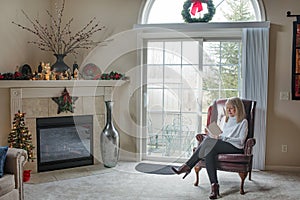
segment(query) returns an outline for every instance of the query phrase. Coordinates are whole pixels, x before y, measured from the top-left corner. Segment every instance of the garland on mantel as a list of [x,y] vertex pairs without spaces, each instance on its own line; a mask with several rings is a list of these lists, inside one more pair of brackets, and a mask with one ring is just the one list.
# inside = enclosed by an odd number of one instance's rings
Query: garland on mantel
[[125,75],[114,71],[109,72],[111,73],[103,73],[100,78],[100,80],[117,80],[124,79],[125,77]]
[[[19,72],[14,72],[16,73],[7,72],[9,73],[5,73],[1,74],[0,72],[0,80],[32,80],[32,75],[25,75]],[[94,80],[126,80],[129,78],[124,75],[126,74],[122,74],[114,71],[109,72],[111,73],[104,73],[99,75],[94,78]],[[75,79],[71,79],[69,80],[73,80]]]
[[30,80],[30,77],[19,72],[12,73],[8,72],[9,73],[5,73],[1,74],[0,72],[0,80]]

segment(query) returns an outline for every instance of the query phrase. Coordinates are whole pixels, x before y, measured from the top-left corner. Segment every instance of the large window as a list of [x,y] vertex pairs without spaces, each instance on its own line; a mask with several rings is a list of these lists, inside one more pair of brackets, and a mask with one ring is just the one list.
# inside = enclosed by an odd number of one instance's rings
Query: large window
[[[204,46],[203,67],[203,72],[204,76],[202,90],[203,88],[204,94],[205,104],[210,104],[213,99],[223,98],[235,96],[240,96],[241,92],[241,41],[226,40],[224,41],[218,41],[204,42]],[[207,107],[204,108],[207,109]]]
[[[147,126],[147,141],[144,147],[146,158],[159,158],[159,160],[168,160],[189,157],[195,144],[194,135],[202,131],[206,123],[208,106],[216,99],[242,95],[242,77],[241,73],[242,59],[242,47],[241,32],[237,35],[225,29],[216,29],[217,34],[212,30],[200,29],[193,32],[191,36],[173,37],[159,31],[155,31],[155,36],[149,38],[145,37],[143,42],[145,46],[143,56],[144,72],[146,73],[145,102],[144,119]],[[263,18],[257,1],[253,0],[214,0],[214,4],[216,8],[216,13],[211,22],[229,22],[236,21],[240,22],[251,21],[259,21]],[[142,20],[144,24],[182,23],[183,21],[181,14],[182,6],[185,0],[178,0],[166,5],[167,1],[163,0],[149,0],[145,7]],[[182,32],[187,26],[176,24]]]
[[241,75],[240,71],[241,65],[241,42],[233,40],[214,41],[192,40],[173,40],[162,39],[153,41],[147,41],[147,87],[146,91],[147,95],[147,116],[148,138],[147,150],[148,156],[155,157],[189,157],[194,146],[194,138],[195,134],[201,132],[205,125],[207,110],[213,99],[224,98],[234,96],[240,96]]

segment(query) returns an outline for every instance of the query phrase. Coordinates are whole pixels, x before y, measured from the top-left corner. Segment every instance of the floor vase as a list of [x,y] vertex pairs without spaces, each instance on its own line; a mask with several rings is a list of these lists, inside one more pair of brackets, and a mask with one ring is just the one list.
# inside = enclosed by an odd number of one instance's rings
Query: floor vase
[[119,147],[120,143],[119,138],[119,134],[117,130],[115,128],[113,122],[112,116],[112,112],[113,102],[111,101],[105,101],[107,114],[106,112],[107,117],[106,124],[102,132],[101,133],[100,139],[101,149],[102,160],[105,167],[115,167],[117,164],[119,157]]

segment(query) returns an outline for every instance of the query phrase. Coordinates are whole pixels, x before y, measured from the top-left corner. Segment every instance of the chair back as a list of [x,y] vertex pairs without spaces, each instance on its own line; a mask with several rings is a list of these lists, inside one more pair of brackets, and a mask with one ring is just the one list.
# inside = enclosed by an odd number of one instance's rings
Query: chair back
[[[226,110],[225,105],[227,99],[217,99],[219,100],[215,100],[212,105],[210,105],[208,109],[207,124],[208,125],[212,122],[214,121],[220,124],[225,115]],[[256,101],[249,100],[245,99],[242,99],[242,101],[244,105],[246,116],[248,123],[248,132],[247,139],[249,138],[253,138],[254,136],[254,122],[256,105]]]

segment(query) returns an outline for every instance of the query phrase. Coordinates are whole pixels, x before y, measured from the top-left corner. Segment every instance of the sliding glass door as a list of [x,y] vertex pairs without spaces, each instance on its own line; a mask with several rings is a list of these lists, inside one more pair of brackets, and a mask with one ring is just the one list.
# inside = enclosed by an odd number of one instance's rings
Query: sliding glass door
[[192,149],[195,145],[195,135],[201,132],[206,122],[207,109],[209,105],[214,99],[235,96],[239,96],[240,80],[240,65],[241,45],[240,41],[204,41],[201,39],[190,40],[184,39],[157,39],[153,40],[145,40],[146,49],[144,53],[144,57],[146,78],[147,79],[144,93],[145,123],[147,127],[147,133],[145,147],[145,158],[150,159],[164,161],[171,161],[175,159],[184,159],[189,157],[192,153]]
[[147,157],[154,157],[167,158],[186,157],[190,156],[194,145],[193,140],[195,133],[199,131],[201,120],[200,109],[202,105],[198,105],[202,98],[201,89],[202,83],[200,70],[201,62],[200,49],[202,49],[202,40],[157,40],[155,41],[147,41],[147,63],[146,67],[147,77],[147,84],[146,91],[147,97],[146,105],[146,117],[148,130],[147,141]]

